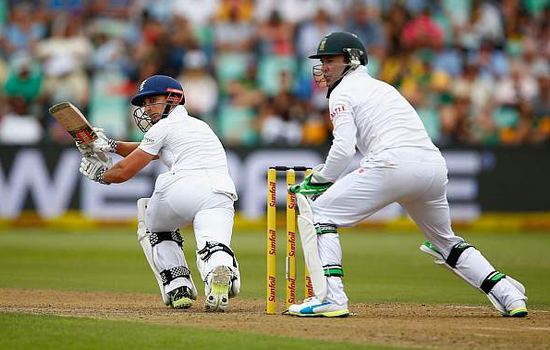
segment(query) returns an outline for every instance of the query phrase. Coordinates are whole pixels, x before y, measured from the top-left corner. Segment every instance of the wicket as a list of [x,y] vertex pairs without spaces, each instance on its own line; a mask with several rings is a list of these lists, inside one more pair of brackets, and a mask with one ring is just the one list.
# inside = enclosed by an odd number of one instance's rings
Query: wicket
[[[276,266],[277,238],[276,219],[277,215],[276,210],[276,195],[277,172],[286,172],[286,188],[296,183],[296,172],[304,172],[306,176],[311,172],[310,168],[302,166],[286,167],[288,166],[273,166],[268,169],[267,180],[267,267],[266,294],[266,314],[275,314],[276,310]],[[285,303],[287,308],[292,304],[296,304],[296,202],[295,195],[287,191],[286,204],[286,254],[285,261],[286,271],[285,278],[286,282]],[[313,290],[307,267],[305,267],[304,274],[305,281],[304,296],[305,298],[313,296]]]

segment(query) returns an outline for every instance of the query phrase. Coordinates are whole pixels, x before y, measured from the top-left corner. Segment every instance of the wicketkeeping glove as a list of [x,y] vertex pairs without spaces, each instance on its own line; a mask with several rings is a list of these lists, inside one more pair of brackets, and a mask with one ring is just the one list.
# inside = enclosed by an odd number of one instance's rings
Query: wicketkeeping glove
[[86,156],[82,158],[79,170],[81,174],[87,177],[91,180],[103,184],[107,185],[110,184],[104,181],[104,175],[108,168],[105,163],[96,158],[92,156]]
[[326,191],[334,183],[329,181],[319,174],[320,170],[324,167],[322,163],[314,168],[311,174],[305,177],[301,183],[295,185],[289,186],[288,191],[295,194],[300,193],[306,196],[311,196],[311,199],[314,199]]

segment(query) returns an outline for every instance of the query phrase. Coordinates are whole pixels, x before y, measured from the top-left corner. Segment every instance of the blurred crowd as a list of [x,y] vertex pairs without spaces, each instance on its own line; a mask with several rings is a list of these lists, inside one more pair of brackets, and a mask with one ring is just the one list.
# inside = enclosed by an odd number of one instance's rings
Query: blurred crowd
[[432,139],[438,146],[550,144],[550,0],[133,0],[40,0],[30,1],[0,0],[0,144],[69,143],[69,137],[48,114],[48,107],[62,101],[70,101],[82,109],[92,122],[105,128],[107,133],[120,139],[140,140],[141,135],[130,118],[129,99],[143,79],[152,74],[165,74],[177,78],[184,85],[187,111],[209,123],[227,146],[283,145],[288,146],[327,145],[331,140],[325,91],[314,84],[311,74],[313,61],[307,59],[323,36],[333,31],[349,31],[358,35],[367,46],[370,74],[397,87],[417,109]]

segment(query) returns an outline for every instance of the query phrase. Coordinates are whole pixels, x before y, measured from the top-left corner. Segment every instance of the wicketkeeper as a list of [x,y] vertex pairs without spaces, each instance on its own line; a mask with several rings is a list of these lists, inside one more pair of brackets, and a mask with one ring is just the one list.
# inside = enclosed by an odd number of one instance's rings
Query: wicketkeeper
[[[495,269],[479,251],[453,233],[446,194],[447,170],[445,161],[437,147],[432,143],[417,113],[407,100],[393,87],[370,76],[366,67],[367,61],[366,49],[355,34],[344,32],[334,32],[324,37],[320,42],[316,53],[308,58],[319,59],[322,63],[313,67],[314,78],[322,86],[327,87],[334,140],[324,164],[319,166],[301,183],[289,189],[296,194],[299,211],[298,226],[302,238],[317,237],[317,245],[304,246],[304,254],[311,274],[315,296],[290,307],[287,313],[298,316],[318,316],[335,317],[348,315],[348,301],[343,285],[342,253],[337,228],[355,225],[394,201],[401,205],[424,233],[427,240],[420,249],[433,256],[436,263],[445,265],[468,283],[485,293],[495,308],[505,316],[522,317],[527,315],[525,288],[521,283]],[[363,157],[359,168],[342,177],[357,148]]]
[[[196,259],[197,267],[205,284],[206,310],[221,311],[227,310],[229,298],[238,295],[240,288],[240,277],[238,264],[234,253],[230,246],[234,215],[234,201],[238,200],[234,184],[228,172],[225,150],[218,138],[207,124],[189,115],[184,106],[185,101],[183,88],[179,82],[169,76],[155,75],[143,81],[131,102],[136,108],[133,115],[138,126],[145,134],[141,143],[123,142],[107,138],[103,132],[97,130],[99,138],[91,147],[79,146],[84,155],[79,172],[92,180],[102,184],[120,183],[130,179],[154,159],[160,159],[170,170],[157,178],[152,197],[138,200],[138,239],[158,283],[164,303],[175,308],[189,308],[197,297],[197,291],[182,250],[183,241],[178,228],[192,223],[197,244]],[[125,157],[112,167],[99,161],[97,157],[85,156],[91,152],[113,152]]]

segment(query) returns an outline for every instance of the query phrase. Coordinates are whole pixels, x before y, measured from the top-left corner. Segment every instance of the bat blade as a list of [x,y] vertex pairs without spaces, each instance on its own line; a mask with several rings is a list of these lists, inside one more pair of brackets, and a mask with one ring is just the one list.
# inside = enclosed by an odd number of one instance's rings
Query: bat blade
[[[83,144],[89,144],[95,141],[98,137],[92,126],[78,108],[69,102],[62,102],[50,107],[49,110],[50,114],[67,130],[74,140],[82,143]],[[95,156],[104,163],[108,164],[110,159],[105,153],[95,152]]]
[[50,113],[69,133],[75,141],[79,141],[84,144],[90,143],[97,139],[97,135],[88,121],[78,108],[69,102],[61,102],[49,108]]

